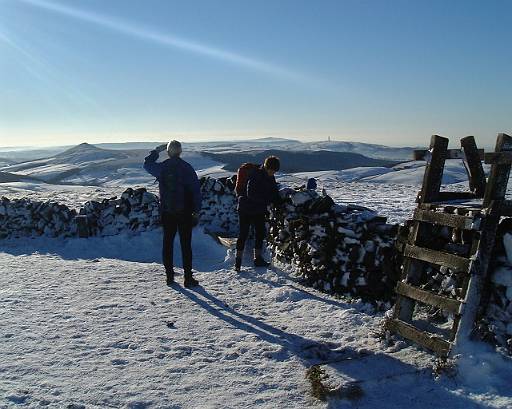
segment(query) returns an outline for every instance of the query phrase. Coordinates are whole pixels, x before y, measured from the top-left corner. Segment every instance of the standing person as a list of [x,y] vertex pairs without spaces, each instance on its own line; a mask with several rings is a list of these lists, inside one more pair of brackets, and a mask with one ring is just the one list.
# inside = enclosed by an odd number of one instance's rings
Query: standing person
[[246,241],[249,234],[250,226],[254,226],[255,235],[254,256],[254,265],[257,267],[268,267],[269,263],[263,259],[262,254],[263,242],[265,235],[265,218],[268,205],[273,202],[278,202],[280,198],[274,174],[280,169],[280,162],[278,158],[274,156],[270,156],[265,159],[263,166],[257,167],[251,170],[247,180],[247,184],[239,190],[238,204],[239,222],[239,235],[236,246],[236,251],[235,270],[240,272],[242,261],[242,257]]
[[[171,285],[174,281],[173,256],[173,247],[175,235],[179,233],[182,255],[185,287],[194,287],[200,283],[192,277],[192,229],[197,223],[201,205],[200,184],[196,173],[191,165],[179,157],[182,152],[181,142],[173,140],[157,147],[145,158],[144,169],[152,175],[156,177],[159,183],[161,220],[163,227],[163,243],[162,256],[167,278],[167,285]],[[167,150],[169,158],[162,162],[156,163],[160,152]]]

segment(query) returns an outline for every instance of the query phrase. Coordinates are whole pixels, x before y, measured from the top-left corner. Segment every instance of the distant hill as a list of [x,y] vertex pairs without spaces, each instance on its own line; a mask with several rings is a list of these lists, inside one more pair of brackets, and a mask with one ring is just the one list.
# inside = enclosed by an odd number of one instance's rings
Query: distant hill
[[19,162],[33,160],[50,157],[61,152],[70,147],[71,146],[59,146],[61,147],[41,148],[30,148],[32,147],[14,149],[8,148],[0,149],[0,155],[2,158],[0,161],[0,166],[3,166],[3,161],[8,160],[12,162]]
[[15,174],[7,172],[0,172],[0,183],[5,183],[27,181],[40,182],[42,181],[37,180],[37,179],[22,175]]
[[[0,171],[12,175],[6,178],[6,181],[18,181],[13,179],[15,176],[19,178],[36,178],[47,183],[59,184],[94,185],[143,184],[154,183],[154,178],[143,169],[144,158],[148,153],[147,149],[120,150],[116,149],[103,149],[87,143],[82,143],[50,157],[0,167]],[[221,164],[204,157],[198,153],[189,151],[184,153],[183,157],[197,169],[203,169],[216,166],[220,168]],[[167,158],[165,151],[161,156],[161,161]]]
[[11,159],[5,158],[0,158],[0,167],[11,165],[15,163],[16,163],[16,161]]
[[218,162],[225,163],[224,169],[235,172],[241,164],[245,162],[262,163],[267,156],[274,155],[279,157],[281,161],[281,171],[289,173],[329,170],[341,170],[356,167],[361,167],[370,166],[374,167],[393,166],[396,162],[386,160],[370,158],[356,153],[342,152],[335,152],[323,150],[319,151],[296,151],[274,150],[264,150],[260,151],[233,152],[225,153],[218,153],[208,152],[203,154]]
[[94,185],[103,183],[105,177],[116,173],[121,169],[128,167],[139,167],[140,169],[144,157],[148,152],[144,150],[130,150],[126,151],[102,149],[86,143],[83,143],[59,153],[51,157],[18,163],[0,169],[2,171],[16,174],[22,176],[28,176],[37,178],[49,183],[65,183],[90,184]]
[[358,153],[372,158],[385,159],[396,161],[407,161],[412,160],[413,150],[420,148],[416,147],[393,147],[382,145],[364,143],[358,142],[336,141],[323,141],[319,142],[304,143],[303,145],[307,145],[310,150],[325,150],[341,152],[347,152]]
[[[232,152],[252,150],[270,150],[268,149],[301,151],[314,150],[325,150],[330,151],[358,153],[371,158],[398,161],[408,161],[412,159],[413,147],[395,147],[359,142],[333,141],[302,142],[296,139],[272,137],[264,137],[266,138],[248,139],[244,140],[240,139],[196,142],[183,142],[184,151],[205,152]],[[70,146],[60,146],[48,148],[0,148],[0,157],[17,162],[22,162],[52,157],[74,147]],[[167,141],[158,142],[140,142],[106,143],[93,144],[96,148],[108,150],[141,150],[148,151]],[[6,164],[0,161],[0,167]]]

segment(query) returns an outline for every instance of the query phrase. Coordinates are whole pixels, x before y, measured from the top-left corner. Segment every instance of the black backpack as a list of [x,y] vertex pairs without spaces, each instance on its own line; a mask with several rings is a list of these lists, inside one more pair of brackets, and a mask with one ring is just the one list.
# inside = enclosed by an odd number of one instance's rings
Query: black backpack
[[[180,195],[184,195],[183,186],[180,173],[177,166],[172,166],[174,167],[169,168],[166,173],[162,174],[160,178],[160,182],[162,186],[161,196],[161,202],[162,210],[173,213],[183,210],[177,208],[177,199]],[[183,204],[185,201],[183,199]]]

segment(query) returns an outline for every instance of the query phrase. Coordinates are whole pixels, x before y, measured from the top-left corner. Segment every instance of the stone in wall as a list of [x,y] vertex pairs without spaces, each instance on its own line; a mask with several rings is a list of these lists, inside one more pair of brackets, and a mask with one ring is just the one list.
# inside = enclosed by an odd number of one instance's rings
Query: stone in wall
[[497,346],[512,356],[512,218],[506,218],[501,221],[497,234],[495,252],[489,274],[489,282],[487,295],[482,301],[486,303],[484,315],[478,324],[479,335],[485,340]]
[[349,206],[336,205],[329,196],[320,196],[315,191],[305,190],[284,189],[280,192],[284,203],[271,211],[269,243],[275,257],[280,261],[291,265],[307,284],[326,292],[344,294],[371,300],[387,301],[393,298],[393,289],[397,280],[396,253],[394,249],[394,240],[397,233],[397,226],[387,224],[385,219],[369,209],[359,206]]
[[87,201],[78,213],[87,216],[88,220],[90,235],[94,235],[107,236],[119,234],[123,232],[138,232],[152,229],[160,225],[159,202],[158,197],[154,194],[147,192],[145,188],[136,188],[138,189],[127,188],[122,194],[120,198],[114,197],[100,201]]
[[0,202],[0,238],[15,237],[32,237],[44,235],[50,237],[55,237],[62,236],[66,237],[73,236],[76,232],[76,227],[74,224],[74,218],[76,215],[76,211],[58,203],[35,201],[28,199],[20,199],[10,200],[3,196]]
[[202,199],[202,208],[200,216],[201,224],[210,232],[229,237],[235,237],[238,233],[238,217],[236,209],[237,205],[237,201],[234,190],[235,190],[236,176],[231,178],[218,178],[204,177],[200,179]]

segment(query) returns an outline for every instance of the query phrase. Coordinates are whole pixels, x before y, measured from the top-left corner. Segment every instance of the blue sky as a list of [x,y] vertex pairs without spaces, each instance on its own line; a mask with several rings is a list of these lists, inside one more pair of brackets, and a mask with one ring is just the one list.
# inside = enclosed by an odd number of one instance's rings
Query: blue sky
[[210,0],[206,1],[107,0],[0,0],[0,146],[55,145],[91,142],[162,140],[177,137],[185,141],[275,136],[308,140],[335,139],[399,145],[425,145],[433,133],[455,138],[473,134],[481,146],[493,145],[497,132],[512,132],[511,74],[512,38],[509,21],[512,14],[512,1],[334,1]]

